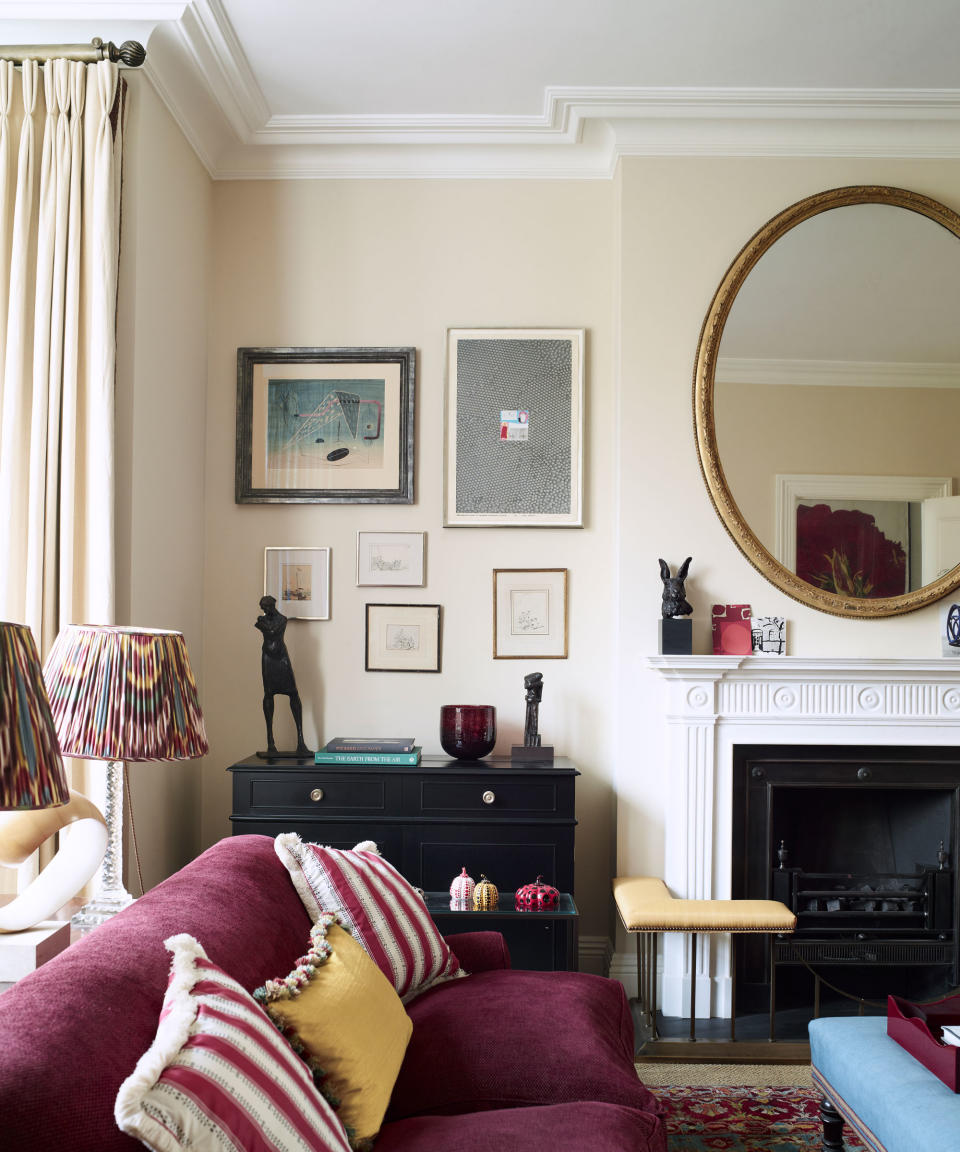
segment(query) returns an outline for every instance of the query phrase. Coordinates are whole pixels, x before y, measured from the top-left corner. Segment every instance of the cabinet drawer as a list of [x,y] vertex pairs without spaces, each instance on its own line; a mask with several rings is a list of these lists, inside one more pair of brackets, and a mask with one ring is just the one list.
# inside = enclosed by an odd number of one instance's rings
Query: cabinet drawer
[[351,849],[360,842],[371,840],[377,844],[379,852],[400,871],[402,867],[402,829],[399,825],[379,824],[374,822],[316,821],[279,817],[271,819],[241,818],[235,817],[231,820],[233,835],[252,834],[266,835],[273,838],[282,833],[295,832],[306,842],[312,842],[339,849]]
[[235,811],[253,814],[284,812],[321,815],[334,814],[380,815],[385,813],[391,801],[387,779],[341,775],[267,774],[249,776],[235,775]]
[[498,775],[485,776],[479,772],[469,778],[430,776],[405,780],[406,809],[411,815],[434,816],[461,816],[468,814],[474,818],[513,816],[547,818],[572,814],[572,803],[567,810],[561,781],[555,778],[533,779],[526,777],[514,779]]

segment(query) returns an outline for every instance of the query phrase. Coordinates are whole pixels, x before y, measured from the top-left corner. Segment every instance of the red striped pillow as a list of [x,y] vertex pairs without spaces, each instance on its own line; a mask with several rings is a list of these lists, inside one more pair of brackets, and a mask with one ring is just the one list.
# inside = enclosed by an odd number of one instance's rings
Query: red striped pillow
[[438,982],[467,975],[435,926],[419,893],[377,851],[374,843],[367,841],[348,851],[303,842],[295,832],[278,835],[274,845],[314,923],[322,913],[338,913],[342,926],[351,932],[394,986],[405,1004]]
[[183,933],[164,942],[174,956],[155,1041],[120,1088],[114,1108],[118,1126],[156,1152],[176,1152],[198,1148],[218,1152],[351,1152],[343,1126],[315,1087],[311,1073],[252,997],[235,981],[211,962],[194,938]]

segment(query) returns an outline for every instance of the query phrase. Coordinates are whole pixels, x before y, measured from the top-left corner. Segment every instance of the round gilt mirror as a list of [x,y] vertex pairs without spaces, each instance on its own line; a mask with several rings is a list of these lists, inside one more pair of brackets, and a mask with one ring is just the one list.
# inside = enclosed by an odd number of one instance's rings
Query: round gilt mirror
[[835,615],[869,618],[905,613],[936,601],[960,585],[960,215],[923,195],[892,187],[860,186],[830,190],[800,201],[772,219],[747,242],[723,278],[704,321],[697,355],[694,400],[698,452],[707,487],[720,518],[745,557],[776,587],[804,604]]

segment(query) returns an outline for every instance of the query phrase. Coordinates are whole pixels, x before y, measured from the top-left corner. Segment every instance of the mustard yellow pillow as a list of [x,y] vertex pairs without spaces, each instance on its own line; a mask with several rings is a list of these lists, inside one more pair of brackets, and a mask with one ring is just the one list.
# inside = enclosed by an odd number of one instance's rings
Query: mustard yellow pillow
[[319,1088],[335,1107],[354,1148],[367,1148],[379,1131],[413,1028],[395,988],[352,935],[340,926],[337,915],[322,914],[312,930],[310,951],[298,961],[295,970],[285,978],[269,981],[253,995],[313,1070]]

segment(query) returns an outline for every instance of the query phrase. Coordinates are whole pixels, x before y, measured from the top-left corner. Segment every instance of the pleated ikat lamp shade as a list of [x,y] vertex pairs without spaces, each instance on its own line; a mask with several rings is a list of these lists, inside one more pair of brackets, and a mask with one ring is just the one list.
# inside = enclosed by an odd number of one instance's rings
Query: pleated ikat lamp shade
[[206,755],[208,748],[201,709],[183,635],[179,632],[130,627],[74,625],[63,630],[56,639],[43,669],[52,713],[63,756],[108,761],[106,811],[108,842],[99,891],[72,921],[77,928],[96,926],[134,900],[122,882],[123,806],[125,763],[191,759]]
[[2,622],[0,626],[0,811],[16,811],[42,809],[67,804],[69,792],[36,646],[32,633],[26,625]]

